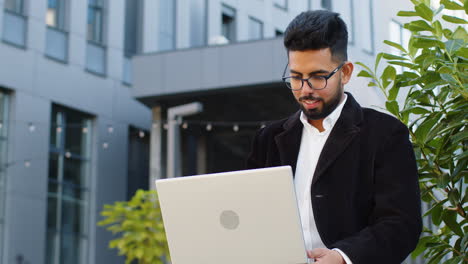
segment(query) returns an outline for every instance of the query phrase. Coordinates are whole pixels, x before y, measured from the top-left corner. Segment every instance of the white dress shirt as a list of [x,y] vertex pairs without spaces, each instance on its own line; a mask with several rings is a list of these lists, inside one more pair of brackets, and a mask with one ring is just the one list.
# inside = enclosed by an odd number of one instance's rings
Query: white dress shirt
[[[297,160],[294,183],[304,237],[307,251],[317,248],[326,248],[321,239],[316,226],[312,208],[311,197],[311,186],[313,177],[319,157],[326,141],[337,120],[340,116],[348,95],[344,94],[345,98],[336,108],[333,112],[328,115],[323,121],[323,125],[324,131],[321,132],[309,123],[307,117],[301,111],[300,119],[303,124],[303,129],[299,154]],[[352,264],[348,257],[340,249],[333,249],[340,253],[345,260],[347,264]]]

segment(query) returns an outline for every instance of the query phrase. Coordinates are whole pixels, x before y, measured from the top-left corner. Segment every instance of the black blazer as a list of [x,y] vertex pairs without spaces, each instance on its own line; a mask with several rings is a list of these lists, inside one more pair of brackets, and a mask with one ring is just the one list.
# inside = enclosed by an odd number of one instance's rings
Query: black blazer
[[[324,244],[329,248],[338,248],[344,252],[354,264],[392,264],[401,263],[417,244],[421,230],[420,195],[416,162],[407,127],[395,118],[371,109],[362,108],[348,92],[348,97],[341,114],[324,146],[314,173],[311,189],[312,207],[318,232]],[[252,151],[247,162],[249,168],[257,168],[289,165],[295,170],[301,140],[303,125],[299,119],[300,111],[288,118],[271,124],[258,131],[254,140]]]

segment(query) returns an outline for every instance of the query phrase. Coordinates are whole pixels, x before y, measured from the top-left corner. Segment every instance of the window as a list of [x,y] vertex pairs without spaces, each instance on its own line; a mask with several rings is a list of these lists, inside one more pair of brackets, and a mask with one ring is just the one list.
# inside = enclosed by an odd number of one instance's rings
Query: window
[[48,7],[46,15],[46,24],[50,27],[52,27],[60,29],[64,29],[65,27],[65,10],[66,0],[48,0]]
[[190,43],[191,47],[203,46],[206,45],[207,38],[207,34],[206,30],[207,26],[206,9],[207,0],[191,0],[190,3]]
[[366,7],[368,9],[363,9],[362,22],[361,20],[362,28],[362,39],[363,43],[362,43],[364,51],[368,53],[373,54],[374,52],[374,38],[373,17],[373,0],[364,0],[362,7]]
[[88,7],[87,30],[87,39],[94,42],[103,44],[103,5],[102,0],[88,0]]
[[7,156],[7,132],[9,128],[8,125],[8,103],[9,99],[8,95],[4,92],[0,90],[0,259],[2,259],[3,240],[4,224],[4,211],[5,199],[6,187],[5,187]]
[[283,9],[287,9],[288,5],[288,0],[275,0],[273,1],[275,6]]
[[52,112],[50,135],[49,172],[48,181],[47,212],[47,222],[46,263],[60,264],[58,263],[79,264],[86,263],[88,237],[89,199],[90,148],[91,138],[91,121],[90,117],[80,112],[53,105]]
[[4,7],[5,11],[4,15],[3,28],[3,35],[2,37],[4,42],[16,46],[23,48],[26,47],[27,18],[24,14],[25,12],[25,2],[22,0],[5,0]]
[[104,7],[103,0],[88,0],[87,32],[87,37],[88,41],[87,46],[87,52],[86,69],[91,72],[101,75],[104,75],[106,70],[105,67],[106,55],[106,51],[104,45],[104,33],[103,35],[104,27],[104,13],[103,11]]
[[170,50],[175,48],[175,24],[176,0],[160,0],[159,27],[159,40],[158,42],[159,50]]
[[46,15],[46,22],[47,26],[46,33],[46,43],[45,52],[46,56],[63,62],[67,62],[68,48],[68,34],[65,30],[66,24],[65,18],[66,14],[66,10],[67,0],[48,0],[48,7]]
[[332,1],[330,0],[321,0],[321,6],[323,9],[332,10]]
[[123,72],[122,81],[126,84],[132,84],[132,70],[131,57],[136,54],[140,52],[141,48],[141,42],[142,26],[141,16],[142,8],[142,0],[126,0],[125,5],[125,26],[124,49],[124,57]]
[[236,24],[235,26],[236,18],[236,13],[235,9],[232,8],[225,5],[223,5],[222,8],[222,34],[225,38],[231,42],[236,40]]
[[250,17],[249,20],[249,40],[253,40],[262,39],[263,37],[263,23],[260,21],[254,18]]

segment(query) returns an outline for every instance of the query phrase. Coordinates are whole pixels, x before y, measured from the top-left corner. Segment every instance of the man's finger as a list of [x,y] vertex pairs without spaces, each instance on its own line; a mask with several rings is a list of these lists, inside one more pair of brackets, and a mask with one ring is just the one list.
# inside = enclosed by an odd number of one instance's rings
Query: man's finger
[[307,254],[309,258],[318,258],[324,256],[328,251],[328,249],[324,248],[318,248],[316,249],[311,250],[313,251],[308,251]]

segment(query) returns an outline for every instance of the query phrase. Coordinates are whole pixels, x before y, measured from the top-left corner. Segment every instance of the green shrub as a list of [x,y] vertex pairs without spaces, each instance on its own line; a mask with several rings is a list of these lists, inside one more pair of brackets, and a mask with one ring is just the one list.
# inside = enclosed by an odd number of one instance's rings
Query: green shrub
[[127,202],[116,202],[112,205],[104,205],[104,209],[100,214],[105,218],[97,224],[100,226],[107,226],[106,229],[119,236],[109,242],[109,247],[118,249],[120,255],[126,255],[126,264],[130,263],[135,259],[141,264],[160,264],[164,263],[165,258],[169,258],[169,253],[167,243],[156,191],[148,191],[138,190],[132,199]]
[[[358,62],[364,69],[357,75],[373,79],[368,85],[380,88],[386,98],[386,109],[409,127],[411,139],[413,143],[418,165],[422,200],[432,206],[424,215],[430,218],[437,229],[425,227],[419,243],[412,255],[417,256],[424,252],[424,257],[431,263],[439,263],[444,259],[450,259],[445,263],[467,263],[468,227],[467,213],[468,191],[467,181],[468,177],[468,139],[467,121],[468,117],[468,50],[467,46],[468,36],[465,28],[468,23],[465,19],[446,15],[441,12],[445,9],[452,10],[463,10],[468,15],[468,0],[459,1],[442,0],[440,8],[432,10],[429,0],[412,0],[415,10],[398,12],[398,16],[415,18],[403,26],[412,33],[407,47],[385,40],[386,44],[400,50],[400,55],[382,53],[378,54],[373,68]],[[387,63],[383,71],[377,69],[383,60]],[[404,69],[399,74],[396,67]]]

